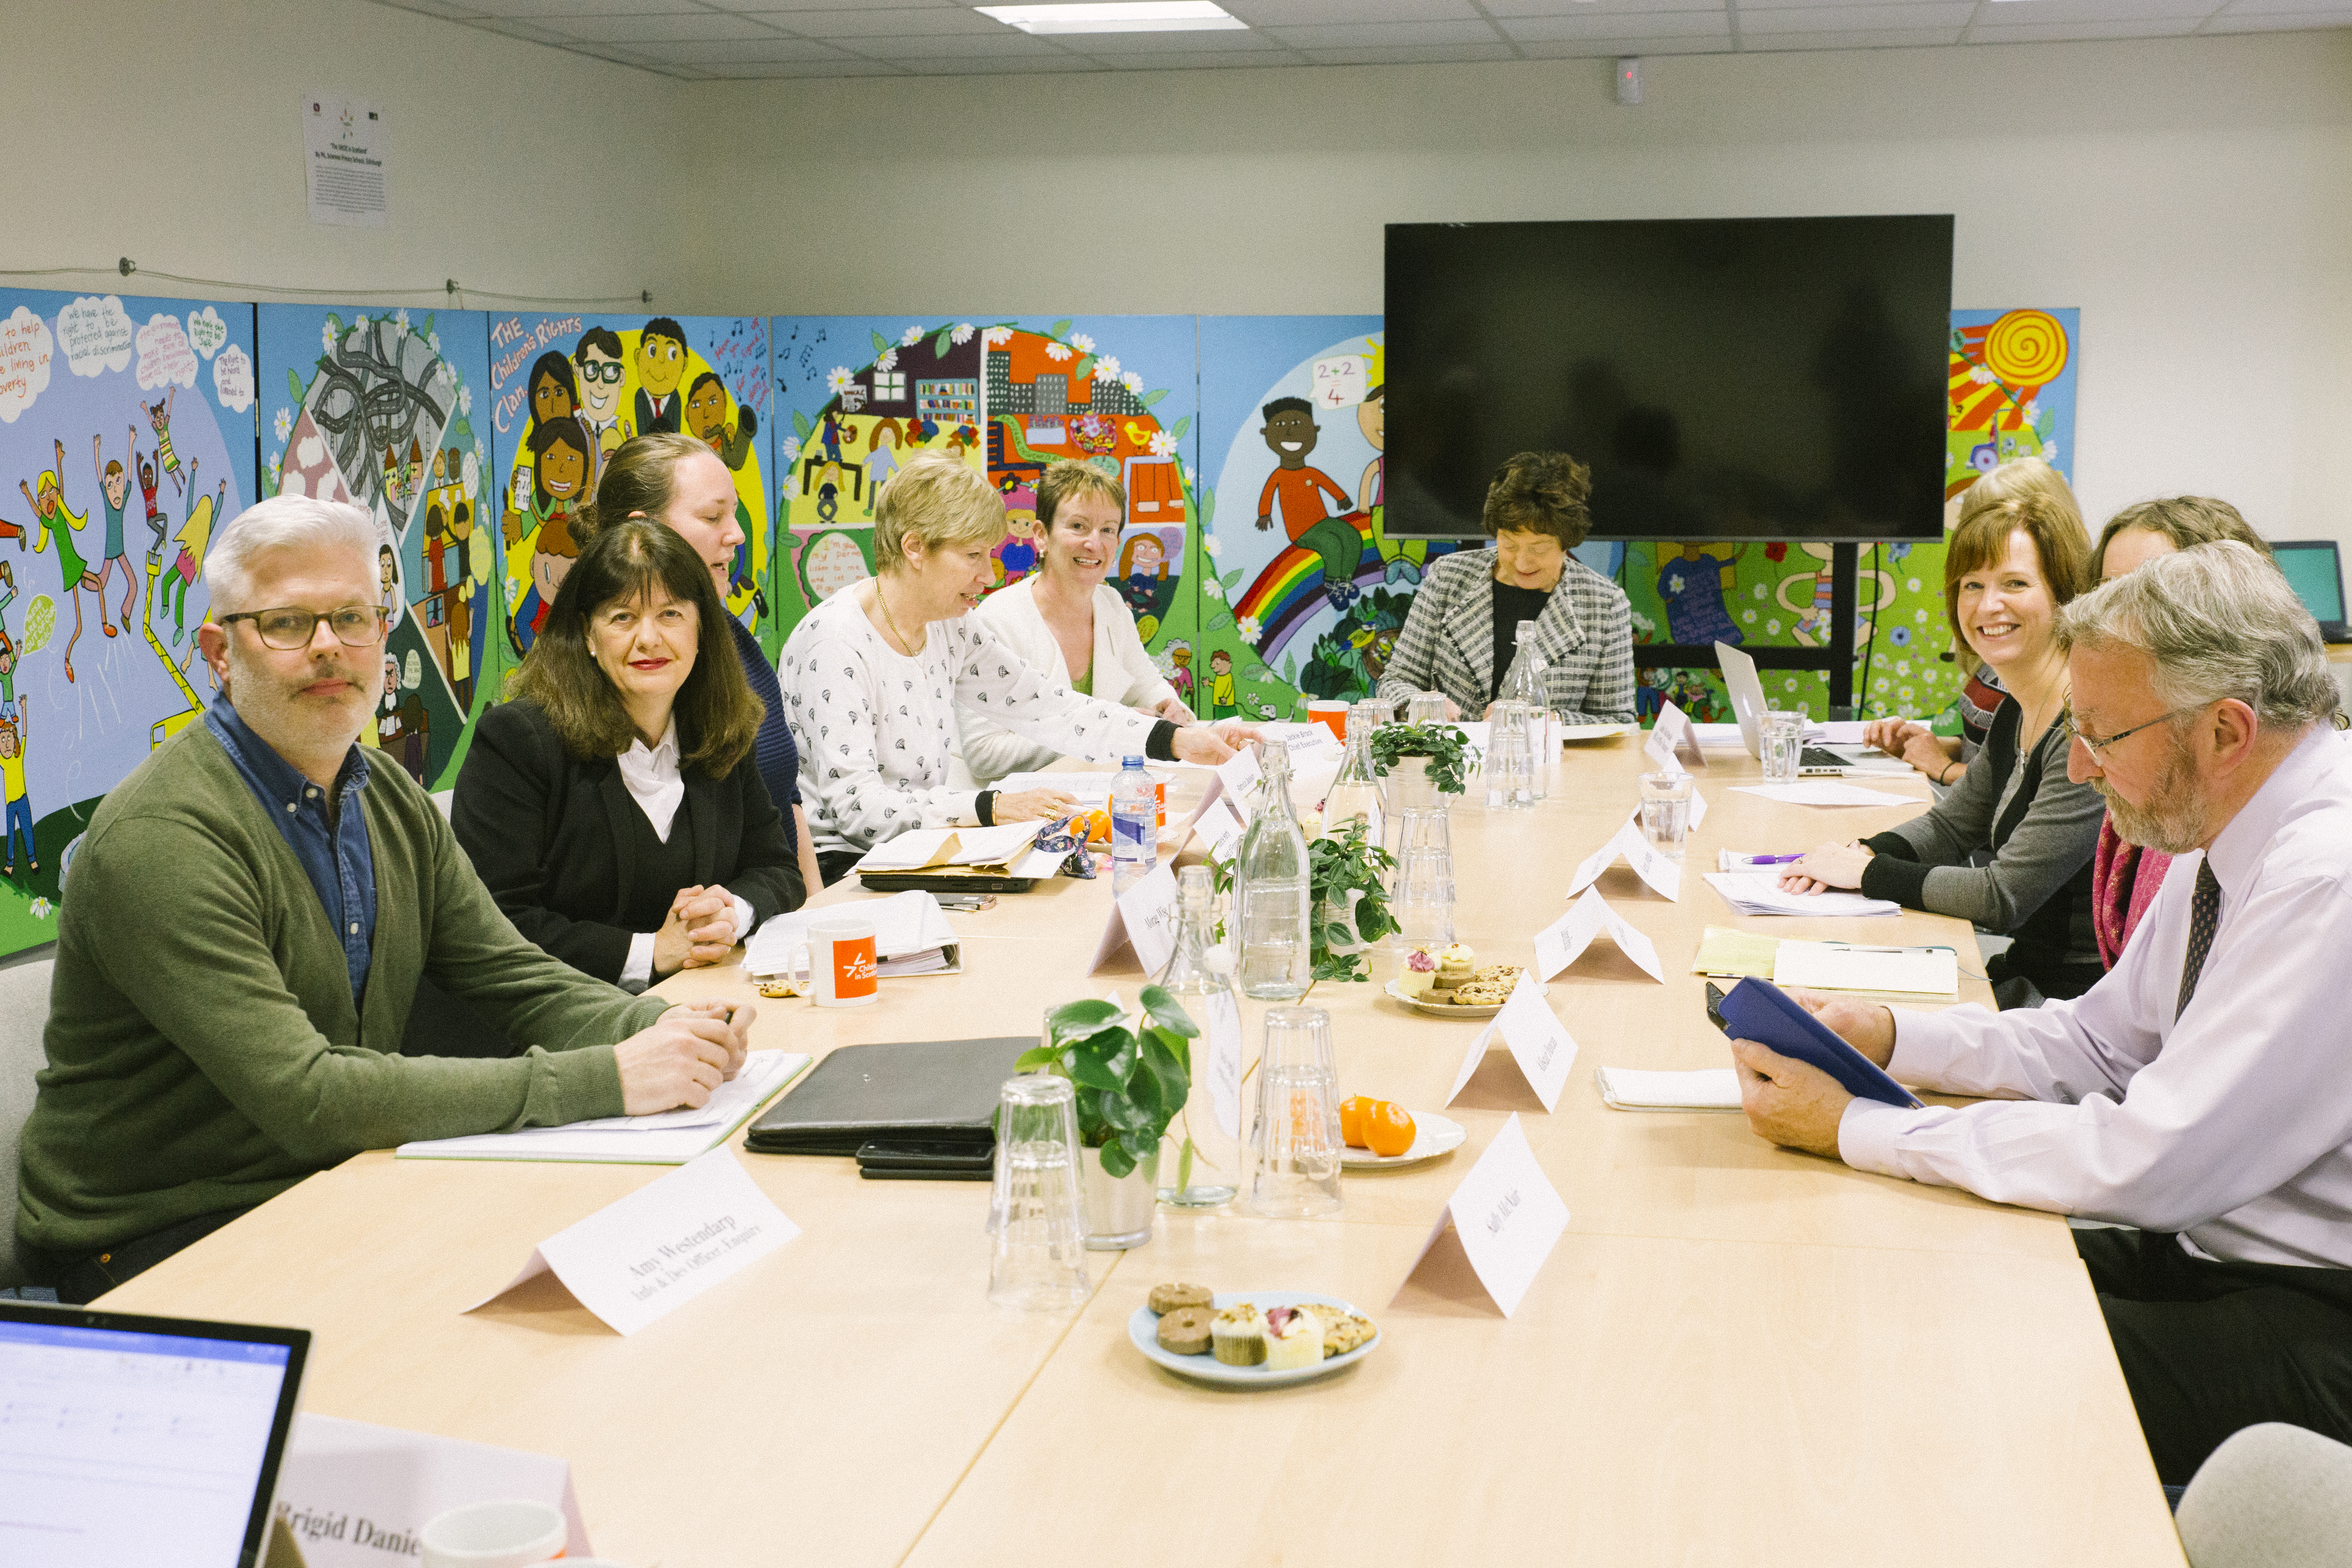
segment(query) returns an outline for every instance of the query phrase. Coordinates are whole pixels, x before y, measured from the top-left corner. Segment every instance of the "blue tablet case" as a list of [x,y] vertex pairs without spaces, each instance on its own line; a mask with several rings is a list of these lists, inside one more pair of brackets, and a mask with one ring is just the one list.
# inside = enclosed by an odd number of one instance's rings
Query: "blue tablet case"
[[1903,1108],[1916,1108],[1923,1103],[1769,980],[1742,979],[1723,999],[1719,1006],[1727,1034],[1753,1040],[1825,1071],[1852,1094]]

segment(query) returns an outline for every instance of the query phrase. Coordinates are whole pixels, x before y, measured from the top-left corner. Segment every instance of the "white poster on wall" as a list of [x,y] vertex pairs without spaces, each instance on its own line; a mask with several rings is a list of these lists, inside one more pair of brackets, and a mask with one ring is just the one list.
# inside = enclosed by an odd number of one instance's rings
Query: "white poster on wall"
[[386,226],[388,219],[384,119],[381,108],[372,101],[312,90],[302,100],[303,149],[310,218],[316,224],[352,226]]

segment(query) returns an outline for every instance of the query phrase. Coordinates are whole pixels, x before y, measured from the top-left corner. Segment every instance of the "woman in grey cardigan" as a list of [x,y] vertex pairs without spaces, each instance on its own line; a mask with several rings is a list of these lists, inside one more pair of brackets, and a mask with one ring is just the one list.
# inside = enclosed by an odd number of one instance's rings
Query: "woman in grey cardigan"
[[1549,704],[1568,722],[1631,722],[1634,716],[1630,609],[1624,591],[1568,554],[1591,530],[1589,469],[1564,453],[1525,453],[1511,458],[1497,472],[1486,499],[1482,522],[1496,547],[1441,557],[1419,587],[1377,693],[1402,703],[1423,690],[1443,692],[1455,716],[1484,717],[1511,667],[1517,623],[1533,621],[1535,642],[1548,662]]
[[2006,689],[1979,758],[1933,810],[1857,844],[1823,846],[1788,868],[1782,885],[1799,892],[1839,887],[1960,918],[2015,940],[1987,965],[2000,1005],[2010,1007],[2082,994],[2103,973],[2093,926],[2092,866],[2105,804],[2089,784],[2069,782],[2066,763],[2072,741],[2065,663],[2053,637],[2056,608],[2090,584],[2088,540],[2080,522],[2030,497],[1983,510],[1956,530],[1948,550],[1946,594],[1949,621],[1963,643],[1995,670]]

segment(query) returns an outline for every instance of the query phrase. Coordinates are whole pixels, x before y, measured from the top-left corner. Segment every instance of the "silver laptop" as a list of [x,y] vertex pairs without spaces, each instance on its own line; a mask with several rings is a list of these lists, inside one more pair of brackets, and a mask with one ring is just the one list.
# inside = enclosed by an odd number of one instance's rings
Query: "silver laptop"
[[[1715,645],[1722,677],[1748,754],[1760,760],[1760,720],[1768,706],[1754,659],[1736,646],[1718,641]],[[1912,772],[1907,763],[1867,745],[1806,745],[1801,749],[1799,772],[1806,775],[1833,775]]]
[[46,1568],[118,1568],[151,1564],[187,1568],[253,1568],[262,1558],[310,1335],[310,1331],[0,1302],[0,1563],[41,1563]]

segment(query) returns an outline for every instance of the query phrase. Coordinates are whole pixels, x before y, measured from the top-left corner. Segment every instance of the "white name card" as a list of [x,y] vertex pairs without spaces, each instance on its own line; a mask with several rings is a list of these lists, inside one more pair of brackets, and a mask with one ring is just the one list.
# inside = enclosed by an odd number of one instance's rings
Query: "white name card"
[[1513,1114],[1450,1197],[1415,1262],[1425,1257],[1451,1223],[1481,1284],[1507,1318],[1514,1313],[1568,1223],[1569,1210],[1534,1157],[1517,1116]]
[[1644,742],[1644,751],[1663,770],[1688,772],[1707,766],[1693,723],[1675,703],[1664,700],[1648,739]]
[[1574,963],[1601,931],[1607,931],[1624,952],[1654,979],[1663,983],[1664,975],[1654,943],[1612,910],[1596,889],[1587,889],[1565,915],[1538,933],[1534,940],[1535,973],[1547,981]]
[[306,1413],[297,1415],[281,1467],[276,1509],[310,1568],[383,1568],[418,1557],[417,1534],[425,1522],[446,1511],[477,1503],[507,1500],[534,1501],[560,1509],[570,1521],[566,1556],[583,1557],[593,1551],[577,1503],[568,1460],[554,1457]]
[[1207,1018],[1198,1021],[1202,1028],[1206,1048],[1206,1065],[1213,1110],[1217,1124],[1226,1137],[1241,1137],[1241,1100],[1243,1041],[1242,1023],[1237,998],[1232,992],[1219,992],[1207,997]]
[[729,1147],[717,1148],[541,1242],[516,1277],[466,1310],[474,1310],[541,1273],[552,1272],[582,1305],[625,1337],[634,1333],[727,1279],[799,1235],[801,1229],[753,1184]]
[[1567,892],[1571,899],[1585,889],[1621,855],[1643,882],[1670,900],[1678,900],[1681,865],[1653,848],[1635,820],[1625,824],[1609,842],[1581,863]]
[[1549,1112],[1555,1108],[1579,1047],[1550,1009],[1531,973],[1524,970],[1502,1009],[1471,1044],[1445,1102],[1449,1106],[1473,1078],[1498,1032],[1524,1076]]
[[1172,955],[1178,892],[1173,873],[1164,862],[1122,893],[1115,895],[1105,931],[1088,973],[1096,973],[1124,946],[1132,945],[1147,977],[1157,977]]

